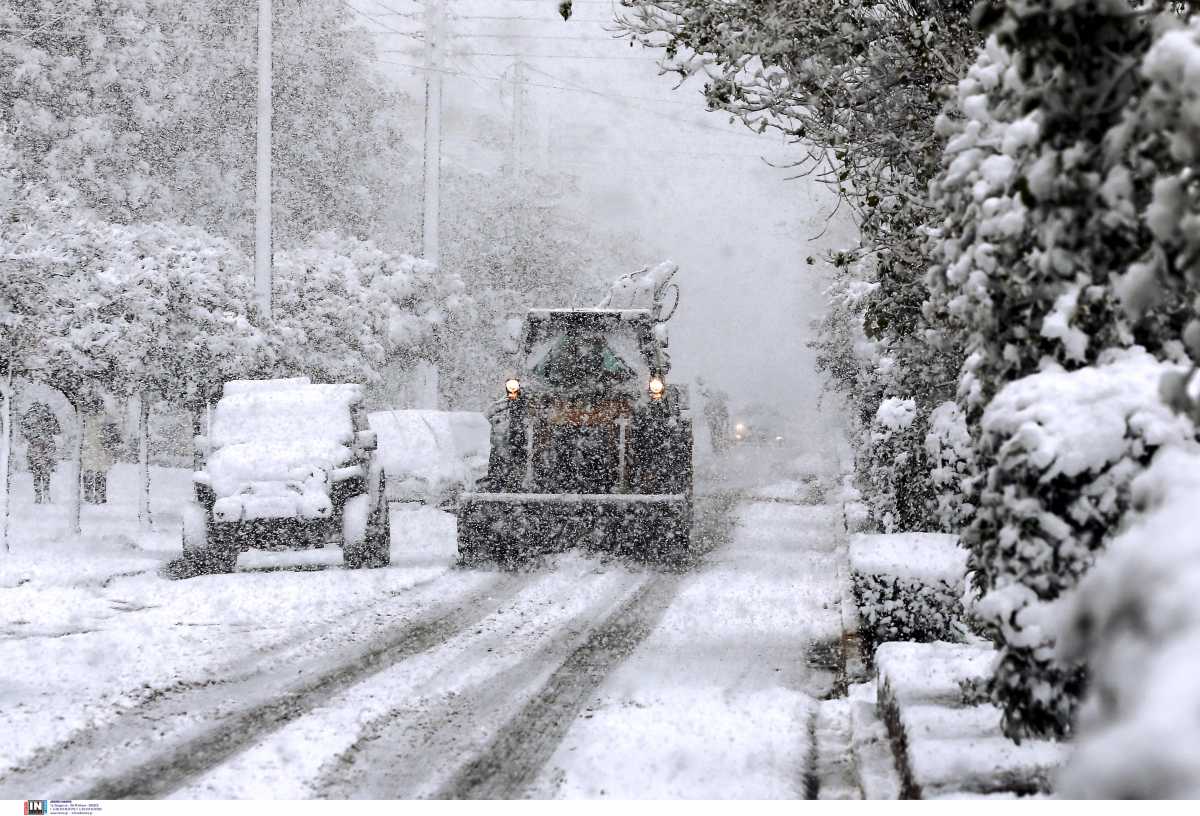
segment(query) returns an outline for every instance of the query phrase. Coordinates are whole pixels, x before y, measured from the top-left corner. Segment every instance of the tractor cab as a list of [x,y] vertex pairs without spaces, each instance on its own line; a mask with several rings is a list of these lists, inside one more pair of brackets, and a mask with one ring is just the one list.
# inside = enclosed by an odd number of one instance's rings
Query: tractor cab
[[[505,382],[505,395],[489,412],[492,431],[488,473],[459,503],[459,549],[465,560],[489,550],[518,551],[557,544],[579,520],[593,533],[602,527],[625,548],[685,549],[691,513],[692,437],[686,390],[668,384],[670,367],[660,301],[615,305],[610,302],[593,309],[532,309],[525,318],[522,364]],[[623,278],[613,292],[632,281],[634,290],[658,294],[675,269],[672,264]],[[647,274],[661,285],[637,287]]]

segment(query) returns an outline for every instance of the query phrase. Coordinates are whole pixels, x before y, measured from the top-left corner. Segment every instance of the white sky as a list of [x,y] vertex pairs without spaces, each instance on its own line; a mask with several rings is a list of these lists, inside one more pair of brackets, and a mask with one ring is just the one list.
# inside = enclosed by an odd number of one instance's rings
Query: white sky
[[[816,398],[817,380],[805,346],[809,321],[823,309],[822,282],[804,259],[845,241],[852,231],[840,223],[815,242],[834,203],[829,191],[809,180],[785,181],[786,172],[763,163],[763,156],[778,164],[797,154],[776,136],[754,134],[720,114],[705,112],[699,81],[674,90],[675,78],[658,75],[653,53],[611,35],[614,1],[575,0],[572,20],[562,21],[555,0],[446,0],[450,45],[443,88],[443,160],[484,168],[502,161],[512,132],[491,135],[496,147],[489,153],[465,124],[485,112],[504,124],[512,122],[513,64],[523,61],[527,88],[522,146],[525,162],[577,174],[592,218],[654,236],[662,253],[681,263],[682,305],[670,328],[676,380],[701,375],[739,398],[804,404]],[[416,0],[345,0],[364,15],[363,24],[379,34],[380,68],[419,101],[423,99],[424,15]],[[423,123],[414,116],[410,141],[421,145]]]

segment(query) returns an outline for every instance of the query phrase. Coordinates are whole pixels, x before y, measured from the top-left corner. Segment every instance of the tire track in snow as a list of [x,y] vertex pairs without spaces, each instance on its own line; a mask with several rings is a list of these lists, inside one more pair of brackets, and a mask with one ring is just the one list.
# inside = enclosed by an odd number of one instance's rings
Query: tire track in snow
[[591,632],[586,639],[554,673],[549,680],[478,756],[458,773],[435,797],[446,799],[505,799],[519,797],[554,751],[566,731],[605,677],[641,643],[659,621],[672,600],[681,577],[677,575],[657,575],[641,586],[632,597]]
[[[301,715],[339,691],[400,660],[436,646],[460,630],[472,626],[517,593],[528,583],[528,576],[498,574],[478,590],[461,599],[434,605],[432,610],[408,616],[398,613],[399,627],[392,632],[295,663],[285,663],[232,678],[217,677],[211,681],[182,683],[164,690],[154,690],[147,699],[111,723],[80,732],[65,742],[41,751],[29,762],[0,778],[0,791],[46,790],[48,780],[68,798],[107,799],[132,798],[159,798],[268,733]],[[363,617],[340,621],[316,638],[333,639],[340,625],[363,626]],[[390,617],[375,605],[365,611],[374,611],[378,626],[380,616]],[[104,765],[119,764],[119,771],[104,773]],[[280,645],[282,652],[294,645],[295,638]],[[359,632],[349,631],[345,640],[355,639]],[[383,599],[383,603],[397,601],[399,595]]]
[[[30,781],[39,789],[44,789],[45,780],[60,781],[79,763],[64,762],[64,754],[86,751],[86,764],[96,766],[98,757],[110,748],[114,737],[129,739],[136,735],[138,717],[143,720],[140,727],[147,729],[145,720],[157,725],[171,715],[162,713],[168,705],[184,712],[204,704],[204,698],[225,693],[222,689],[264,677],[286,665],[289,669],[323,651],[326,643],[333,642],[335,649],[365,639],[360,624],[372,612],[376,619],[396,614],[388,609],[398,603],[400,614],[415,605],[420,594],[427,591],[438,577],[420,580],[401,590],[389,590],[385,595],[343,610],[337,619],[289,633],[279,640],[239,653],[234,657],[205,667],[206,676],[199,678],[182,677],[170,683],[123,690],[139,697],[132,701],[111,703],[117,710],[112,720],[85,725],[65,738],[39,748],[19,764],[0,773],[0,792],[4,791],[14,777]],[[197,623],[177,621],[174,626],[222,627],[221,622]],[[64,636],[104,630],[84,630],[60,633]],[[228,637],[236,638],[239,631],[233,630]],[[347,621],[354,622],[354,627],[347,631]],[[53,768],[65,769],[54,773]]]
[[[435,797],[446,799],[508,799],[522,797],[562,740],[565,734],[605,678],[636,649],[657,625],[674,599],[686,572],[680,571],[652,576],[594,629],[477,757],[459,770]],[[731,493],[712,497],[705,505],[694,526],[693,568],[710,552],[727,541],[732,525],[731,510],[738,497]]]
[[292,685],[269,701],[234,713],[222,719],[220,723],[145,761],[132,765],[119,774],[90,786],[80,799],[160,798],[202,773],[219,764],[262,737],[310,711],[339,692],[401,660],[437,646],[459,631],[473,626],[519,592],[528,581],[516,576],[502,576],[484,593],[417,620],[396,633],[379,639],[328,669],[319,671],[310,679]]

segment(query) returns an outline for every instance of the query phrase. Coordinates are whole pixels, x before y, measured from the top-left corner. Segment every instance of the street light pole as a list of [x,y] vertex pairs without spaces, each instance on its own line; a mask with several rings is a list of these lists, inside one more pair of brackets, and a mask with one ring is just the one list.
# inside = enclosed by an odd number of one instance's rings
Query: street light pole
[[256,163],[255,254],[255,298],[261,312],[269,319],[272,314],[272,235],[271,212],[272,80],[272,0],[259,0],[258,39],[257,152]]

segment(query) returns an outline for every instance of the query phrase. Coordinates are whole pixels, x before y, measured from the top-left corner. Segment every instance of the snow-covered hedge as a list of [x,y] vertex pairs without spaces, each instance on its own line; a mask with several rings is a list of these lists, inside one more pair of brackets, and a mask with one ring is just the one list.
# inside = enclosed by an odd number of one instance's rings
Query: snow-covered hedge
[[1190,421],[1175,414],[1158,399],[1158,380],[1177,365],[1159,362],[1141,349],[1114,353],[1104,364],[1071,372],[1050,369],[1008,384],[992,401],[983,416],[981,450],[992,463],[980,492],[980,506],[964,536],[984,595],[975,610],[999,635],[1003,648],[990,693],[1004,712],[1006,731],[1011,734],[1067,734],[1083,683],[1080,669],[1058,665],[1053,656],[1053,626],[1047,619],[1055,600],[1079,581],[1130,505],[1130,482],[1143,470],[1158,447],[1190,438],[1195,433]]
[[931,513],[943,531],[960,531],[968,522],[974,510],[967,484],[975,470],[975,460],[971,437],[962,409],[955,402],[947,401],[938,406],[931,412],[924,441],[924,450],[929,470],[929,479],[933,494]]
[[860,619],[860,636],[867,654],[872,654],[876,645],[890,641],[924,641],[952,640],[958,637],[957,626],[963,617],[962,598],[967,555],[958,545],[956,536],[932,533],[901,533],[880,535],[859,534],[852,537],[849,548],[852,584]]
[[882,400],[872,421],[869,438],[860,454],[860,466],[864,472],[867,502],[876,528],[885,532],[905,531],[924,528],[933,498],[928,488],[928,470],[922,444],[925,432],[917,402],[914,398],[891,397]]
[[1200,453],[1194,448],[1161,450],[1151,467],[1133,482],[1133,499],[1141,514],[1128,530],[1115,539],[1069,602],[1059,649],[1067,660],[1086,660],[1091,670],[1088,698],[1080,716],[1079,745],[1063,779],[1061,792],[1068,797],[1140,799],[1200,798],[1200,538],[1196,529],[1197,508],[1200,504]]

